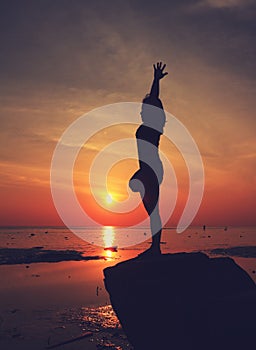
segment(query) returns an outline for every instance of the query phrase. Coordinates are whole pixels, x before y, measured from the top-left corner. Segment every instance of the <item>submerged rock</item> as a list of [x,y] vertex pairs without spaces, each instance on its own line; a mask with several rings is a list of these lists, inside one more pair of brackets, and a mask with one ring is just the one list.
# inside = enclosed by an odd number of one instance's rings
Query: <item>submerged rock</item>
[[105,286],[110,296],[112,305],[129,340],[136,350],[161,349],[172,349],[176,350],[191,349],[215,349],[250,349],[255,342],[256,326],[255,318],[256,312],[256,287],[250,276],[230,258],[210,258],[206,255],[201,253],[181,253],[161,255],[153,258],[136,258],[120,263],[113,267],[109,267],[104,270]]

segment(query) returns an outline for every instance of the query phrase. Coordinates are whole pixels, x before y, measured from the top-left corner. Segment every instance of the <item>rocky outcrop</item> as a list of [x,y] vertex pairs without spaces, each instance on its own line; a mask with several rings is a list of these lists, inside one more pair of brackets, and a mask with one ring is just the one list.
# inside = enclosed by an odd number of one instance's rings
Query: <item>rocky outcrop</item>
[[250,276],[230,258],[210,258],[206,255],[201,253],[164,254],[154,258],[136,258],[120,263],[113,267],[109,267],[104,270],[105,286],[110,296],[111,302],[114,309],[130,342],[136,350],[161,349],[172,349],[176,350],[191,349],[217,350],[253,349],[256,341],[256,287]]

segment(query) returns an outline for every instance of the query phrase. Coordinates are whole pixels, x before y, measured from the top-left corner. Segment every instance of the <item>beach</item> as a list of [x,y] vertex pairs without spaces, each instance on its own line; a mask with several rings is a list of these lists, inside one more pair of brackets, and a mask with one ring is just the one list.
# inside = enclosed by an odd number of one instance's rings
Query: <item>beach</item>
[[[2,1],[0,71],[1,80],[0,129],[1,156],[0,253],[0,349],[9,350],[75,349],[80,350],[152,350],[158,349],[193,350],[189,340],[198,332],[195,343],[206,347],[198,350],[235,350],[235,346],[209,348],[214,343],[205,328],[213,332],[212,338],[225,345],[222,336],[216,337],[210,319],[227,335],[225,326],[230,324],[230,339],[236,343],[235,334],[244,327],[240,340],[256,335],[256,290],[251,297],[247,295],[250,285],[256,288],[256,182],[255,171],[256,149],[255,129],[256,1],[225,0],[169,1]],[[170,342],[176,333],[177,346]],[[135,333],[140,345],[132,340]],[[174,330],[178,324],[183,334]],[[165,339],[161,346],[156,346],[161,339]],[[151,245],[151,230],[155,234]],[[129,333],[131,324],[136,330]]]
[[[104,287],[103,274],[103,269],[109,266],[113,266],[122,261],[135,257],[141,252],[148,248],[150,239],[136,246],[121,248],[111,251],[92,245],[81,239],[65,228],[38,227],[1,228],[0,233],[0,264],[1,276],[0,299],[0,344],[2,348],[15,349],[44,349],[71,340],[75,341],[56,347],[60,349],[132,349],[127,340],[111,307],[109,297]],[[178,235],[174,228],[167,228],[163,230],[161,249],[163,254],[182,252],[204,252],[210,256],[229,256],[249,274],[256,283],[256,244],[255,227],[208,227],[192,227]],[[93,234],[101,235],[103,231],[99,229],[85,229]],[[114,236],[118,229],[112,228],[110,232]],[[142,234],[146,230],[142,228],[138,234]]]

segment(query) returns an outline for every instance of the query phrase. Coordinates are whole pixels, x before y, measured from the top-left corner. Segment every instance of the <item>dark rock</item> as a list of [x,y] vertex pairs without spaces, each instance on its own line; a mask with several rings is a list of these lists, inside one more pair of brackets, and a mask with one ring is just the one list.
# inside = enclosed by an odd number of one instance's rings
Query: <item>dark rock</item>
[[256,287],[250,276],[230,258],[210,258],[206,255],[201,253],[165,254],[155,258],[136,258],[120,263],[113,267],[109,267],[104,270],[105,280],[105,286],[110,296],[112,305],[130,342],[136,350],[153,349],[172,349],[176,350],[191,349],[217,350],[228,349],[251,349],[255,341],[256,325],[255,321],[256,307]]
[[20,310],[18,309],[15,309],[11,310],[12,315],[13,314],[17,312],[18,311]]
[[106,251],[117,252],[118,251],[118,247],[116,246],[111,246],[113,247],[107,247],[103,249]]

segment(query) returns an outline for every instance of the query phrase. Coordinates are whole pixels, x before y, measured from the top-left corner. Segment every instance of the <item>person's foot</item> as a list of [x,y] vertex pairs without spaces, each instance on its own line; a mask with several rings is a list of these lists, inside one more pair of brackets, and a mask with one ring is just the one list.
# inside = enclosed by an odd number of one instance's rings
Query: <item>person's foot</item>
[[152,246],[150,248],[143,252],[138,255],[139,258],[156,257],[157,257],[161,255],[161,251],[159,247],[156,248]]

